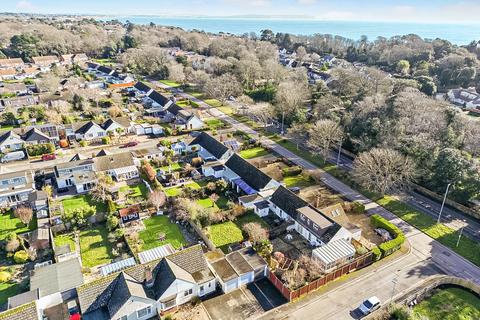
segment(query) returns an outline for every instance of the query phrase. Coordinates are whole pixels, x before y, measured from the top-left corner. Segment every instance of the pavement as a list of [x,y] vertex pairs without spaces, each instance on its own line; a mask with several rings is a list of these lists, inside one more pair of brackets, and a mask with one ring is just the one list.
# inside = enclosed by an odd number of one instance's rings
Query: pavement
[[[387,267],[375,270],[351,282],[346,283],[345,286],[314,298],[301,299],[300,303],[291,303],[286,306],[278,308],[261,317],[267,319],[350,319],[356,316],[350,313],[365,299],[375,294],[384,302],[389,300],[392,296],[394,278],[396,290],[406,290],[420,281],[431,275],[442,273],[459,277],[480,284],[480,269],[476,266],[456,253],[407,223],[390,212],[308,161],[296,155],[268,138],[262,137],[261,142],[267,147],[305,169],[319,175],[322,182],[349,200],[355,200],[360,201],[366,205],[367,214],[379,214],[402,229],[411,246],[411,252],[400,261],[396,261]],[[215,108],[211,108],[203,103],[202,107],[207,108],[212,116],[224,120],[237,129],[241,130],[260,138],[257,132]],[[184,93],[179,93],[183,96],[192,100],[195,98]],[[169,86],[163,86],[166,90]]]

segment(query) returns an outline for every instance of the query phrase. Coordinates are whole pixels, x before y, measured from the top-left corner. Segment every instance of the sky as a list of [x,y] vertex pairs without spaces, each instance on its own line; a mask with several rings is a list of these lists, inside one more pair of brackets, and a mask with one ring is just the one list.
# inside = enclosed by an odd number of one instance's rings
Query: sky
[[231,16],[244,15],[296,16],[327,20],[370,21],[418,22],[431,23],[478,23],[480,15],[480,0],[335,0],[172,0],[78,0],[74,1],[66,0],[0,0],[0,12],[21,12],[51,14],[82,14],[105,15],[167,15],[171,17],[176,16]]

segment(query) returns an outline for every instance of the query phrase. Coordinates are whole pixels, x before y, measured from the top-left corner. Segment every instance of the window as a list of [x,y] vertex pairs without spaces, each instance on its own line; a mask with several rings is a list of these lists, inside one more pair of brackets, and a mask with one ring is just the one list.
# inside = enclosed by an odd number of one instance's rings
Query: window
[[125,316],[127,315],[123,316],[117,319],[120,320],[127,320],[127,316]]
[[151,312],[151,306],[148,306],[148,307],[138,310],[137,311],[137,318],[141,318],[150,314]]
[[187,296],[193,293],[193,290],[192,289],[188,289],[190,290],[186,290],[184,293],[184,296]]
[[204,290],[204,286],[202,286],[204,285],[200,286],[200,290],[203,291]]

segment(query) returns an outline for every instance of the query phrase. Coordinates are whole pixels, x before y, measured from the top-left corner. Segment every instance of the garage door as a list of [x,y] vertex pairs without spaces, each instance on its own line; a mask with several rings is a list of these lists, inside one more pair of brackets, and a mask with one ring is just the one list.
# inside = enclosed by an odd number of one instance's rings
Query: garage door
[[240,285],[244,285],[249,283],[250,275],[249,273],[245,274],[240,277]]
[[230,281],[225,284],[225,291],[226,293],[231,291],[237,288],[237,279]]

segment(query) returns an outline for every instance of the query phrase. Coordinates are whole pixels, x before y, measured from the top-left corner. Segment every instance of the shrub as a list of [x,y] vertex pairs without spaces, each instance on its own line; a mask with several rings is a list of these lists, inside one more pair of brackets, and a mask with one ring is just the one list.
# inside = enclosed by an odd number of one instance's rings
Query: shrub
[[111,214],[107,216],[106,226],[109,231],[111,231],[118,227],[119,223],[119,220],[115,215]]
[[296,176],[302,173],[302,168],[299,166],[295,166],[293,167],[289,167],[282,169],[282,173],[284,177],[295,176]]
[[107,202],[107,213],[111,214],[115,212],[116,211],[116,207],[114,202],[110,199],[108,199]]
[[111,138],[109,136],[106,136],[102,137],[102,144],[103,144],[107,145],[111,143]]
[[26,263],[29,258],[29,257],[26,251],[24,250],[19,250],[21,251],[17,251],[14,255],[14,259],[15,263],[19,264],[23,264]]
[[381,252],[383,257],[387,256],[398,250],[405,241],[405,237],[403,233],[400,229],[390,222],[382,217],[378,215],[372,215],[371,220],[372,224],[377,228],[382,228],[388,231],[392,235],[393,239],[389,241],[383,243],[378,246]]
[[374,257],[374,261],[376,261],[380,260],[382,254],[380,250],[376,245],[372,250],[373,255]]
[[55,150],[55,146],[51,143],[47,143],[45,144],[27,145],[26,148],[27,152],[29,156],[38,156],[46,154],[50,154],[54,152]]
[[4,283],[10,281],[11,277],[11,274],[6,271],[0,271],[0,283]]
[[79,143],[81,147],[84,147],[88,146],[88,142],[84,140],[80,141]]
[[407,320],[411,319],[411,313],[409,309],[405,306],[395,306],[391,312],[390,314],[391,318],[391,319],[398,320]]
[[357,214],[361,214],[365,213],[365,205],[362,203],[358,201],[354,201],[351,205],[351,209],[353,213]]

